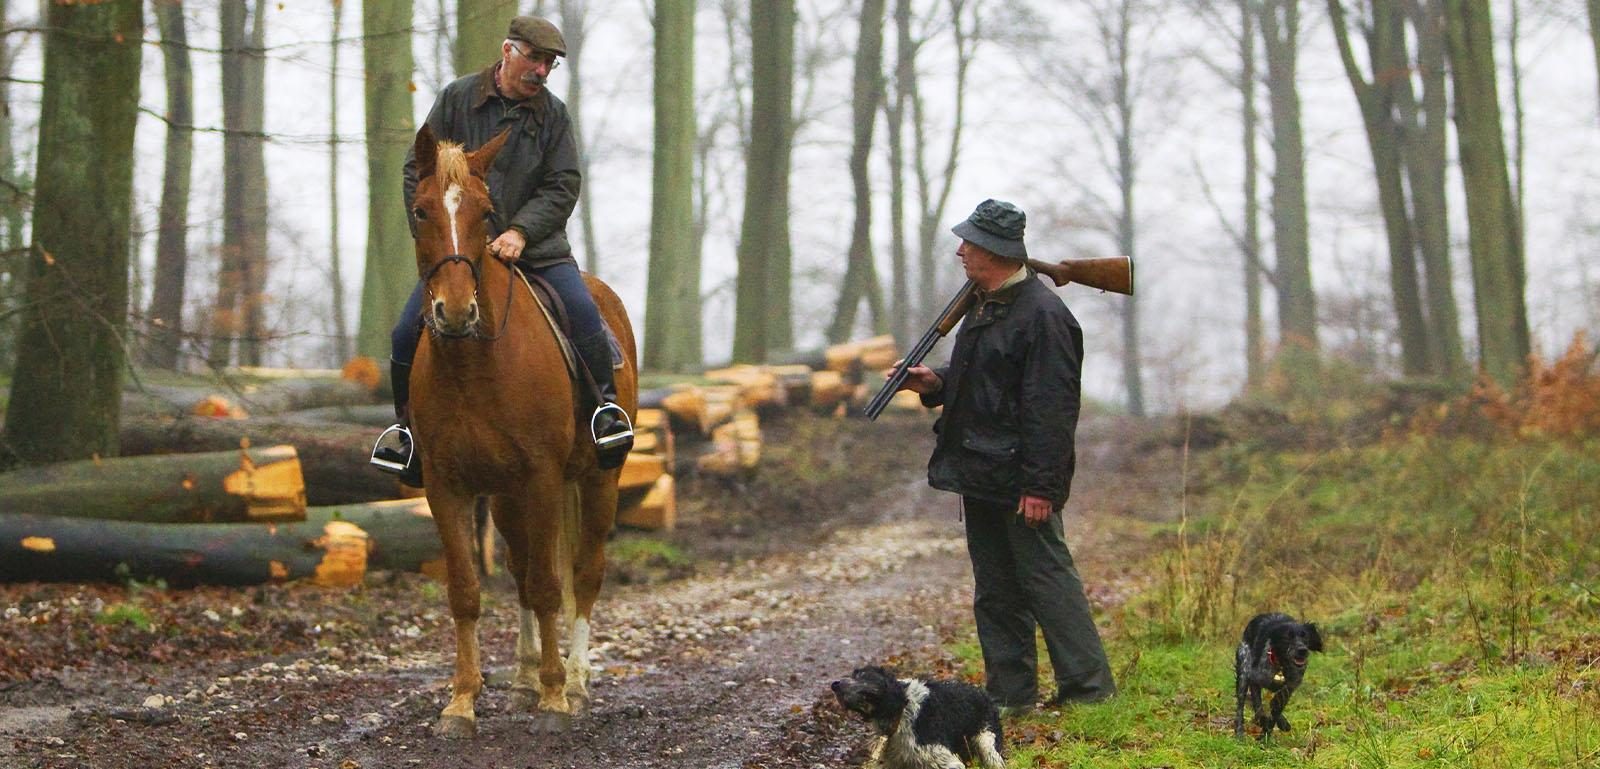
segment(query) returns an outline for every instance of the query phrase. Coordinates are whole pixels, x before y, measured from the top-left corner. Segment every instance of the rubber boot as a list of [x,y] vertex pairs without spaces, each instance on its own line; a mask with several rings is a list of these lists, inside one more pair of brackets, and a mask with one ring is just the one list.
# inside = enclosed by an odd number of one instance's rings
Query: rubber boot
[[409,377],[411,365],[391,359],[391,385],[393,393],[397,423],[386,429],[375,443],[369,463],[382,471],[397,475],[402,483],[417,488],[423,487],[420,457],[414,446],[413,437],[409,428]]
[[604,469],[620,467],[635,441],[631,423],[625,411],[617,403],[611,346],[607,332],[602,331],[574,343],[574,348],[591,374],[601,398],[585,427],[596,445],[598,465]]

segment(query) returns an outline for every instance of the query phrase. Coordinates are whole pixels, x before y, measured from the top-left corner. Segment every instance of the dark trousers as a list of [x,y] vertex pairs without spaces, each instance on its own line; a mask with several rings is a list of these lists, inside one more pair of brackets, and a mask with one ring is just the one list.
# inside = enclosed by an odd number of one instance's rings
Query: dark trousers
[[[572,338],[576,347],[598,377],[602,365],[607,373],[610,369],[609,348],[604,347],[603,336],[601,344],[588,344],[589,349],[604,350],[605,357],[591,360],[589,352],[584,349],[584,343],[605,332],[599,311],[576,265],[571,262],[559,262],[531,271],[549,282],[563,302],[572,327]],[[419,281],[410,296],[391,335],[392,360],[407,366],[413,362],[422,327],[422,314],[424,310],[424,285]]]
[[987,692],[1001,706],[1032,705],[1037,698],[1037,673],[1036,628],[1041,629],[1058,687],[1057,695],[1071,701],[1096,701],[1111,696],[1117,689],[1079,576],[1064,540],[1061,513],[1053,513],[1047,523],[1035,528],[1028,527],[1013,505],[1004,505],[963,496],[967,543],[975,577],[974,615],[985,666]]

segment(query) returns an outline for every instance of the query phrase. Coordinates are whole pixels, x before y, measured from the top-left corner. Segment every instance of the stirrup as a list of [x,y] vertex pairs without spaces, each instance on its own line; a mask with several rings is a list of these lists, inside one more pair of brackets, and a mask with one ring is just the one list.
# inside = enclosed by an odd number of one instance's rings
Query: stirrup
[[[384,471],[396,474],[403,474],[412,463],[415,456],[415,444],[408,426],[400,424],[395,424],[386,429],[379,437],[373,447],[369,463]],[[389,453],[390,457],[379,456],[381,451]],[[404,453],[403,459],[390,458],[398,455]],[[394,435],[393,442],[385,444]]]
[[[615,403],[607,402],[596,409],[591,417],[590,428],[591,436],[598,450],[602,452],[619,449],[625,446],[631,446],[634,439],[634,434],[631,423],[625,410]],[[616,424],[620,424],[624,429],[602,436],[597,433],[597,424],[602,414],[615,411]]]

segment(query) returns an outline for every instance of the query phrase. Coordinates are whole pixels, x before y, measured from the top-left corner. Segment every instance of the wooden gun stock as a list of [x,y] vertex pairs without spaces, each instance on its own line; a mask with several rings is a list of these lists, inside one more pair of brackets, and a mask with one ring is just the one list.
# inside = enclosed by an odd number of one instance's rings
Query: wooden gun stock
[[1127,295],[1133,294],[1133,264],[1129,256],[1114,256],[1063,260],[1055,265],[1033,259],[1027,259],[1028,266],[1037,272],[1050,278],[1056,286],[1063,286],[1070,282],[1101,290]]

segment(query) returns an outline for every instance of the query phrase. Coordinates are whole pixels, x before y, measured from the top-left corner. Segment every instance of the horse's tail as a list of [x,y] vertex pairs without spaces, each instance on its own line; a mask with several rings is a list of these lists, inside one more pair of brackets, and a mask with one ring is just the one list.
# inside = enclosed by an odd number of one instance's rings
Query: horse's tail
[[564,489],[556,555],[556,572],[561,583],[563,615],[566,619],[567,627],[572,627],[576,613],[576,602],[574,592],[575,570],[582,533],[582,494],[580,486],[575,482],[569,481],[564,484]]

